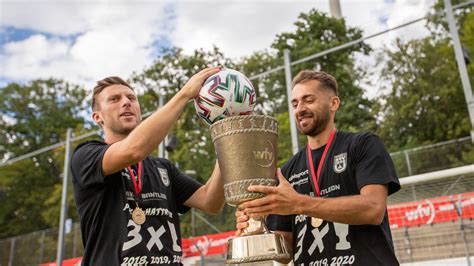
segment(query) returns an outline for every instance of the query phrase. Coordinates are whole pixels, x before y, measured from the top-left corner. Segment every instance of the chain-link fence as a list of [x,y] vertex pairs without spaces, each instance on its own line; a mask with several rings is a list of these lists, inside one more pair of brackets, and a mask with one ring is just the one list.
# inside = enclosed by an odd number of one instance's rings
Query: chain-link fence
[[[0,265],[36,265],[42,263],[56,261],[57,249],[58,229],[56,228],[36,232],[25,235],[5,239],[0,241]],[[81,236],[80,227],[78,223],[74,223],[65,237],[64,258],[75,258],[83,255],[83,246]]]
[[474,163],[474,152],[471,137],[467,137],[439,143],[406,150],[398,152],[390,153],[396,167],[398,175],[401,177],[416,175],[466,165]]
[[[417,227],[407,227],[391,230],[397,257],[401,263],[409,263],[423,261],[441,261],[453,258],[466,258],[460,260],[462,265],[467,265],[467,259],[474,255],[474,222],[470,219],[459,220],[451,222],[439,223],[431,225],[425,225]],[[440,265],[443,265],[443,262],[436,262]],[[444,265],[453,265],[446,262]]]
[[[470,265],[467,261],[474,253],[474,223],[473,219],[474,201],[474,173],[457,175],[445,178],[407,185],[403,186],[399,192],[389,197],[389,214],[392,210],[392,217],[398,217],[394,219],[390,219],[394,244],[397,256],[401,263],[424,261],[435,261],[456,258],[466,258],[457,262],[437,262],[443,265]],[[412,203],[408,208],[404,206],[407,202]],[[403,225],[398,228],[398,224]]]

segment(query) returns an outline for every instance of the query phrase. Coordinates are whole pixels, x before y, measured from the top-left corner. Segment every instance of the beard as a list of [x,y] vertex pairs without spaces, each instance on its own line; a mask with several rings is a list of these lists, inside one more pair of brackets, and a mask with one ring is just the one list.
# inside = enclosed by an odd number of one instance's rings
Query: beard
[[128,134],[132,132],[134,128],[128,128],[114,125],[114,126],[111,127],[111,130],[114,134],[127,136]]
[[306,116],[310,115],[312,119],[309,124],[305,126],[301,126],[301,124],[297,123],[298,130],[305,135],[313,137],[316,136],[325,130],[330,120],[330,113],[328,108],[322,108],[322,109],[319,113],[315,112],[302,112],[297,116],[299,117]]
[[132,132],[137,125],[138,127],[139,122],[133,126],[130,125],[126,126],[125,126],[117,120],[114,120],[109,126],[110,129],[114,134],[119,135],[126,136]]

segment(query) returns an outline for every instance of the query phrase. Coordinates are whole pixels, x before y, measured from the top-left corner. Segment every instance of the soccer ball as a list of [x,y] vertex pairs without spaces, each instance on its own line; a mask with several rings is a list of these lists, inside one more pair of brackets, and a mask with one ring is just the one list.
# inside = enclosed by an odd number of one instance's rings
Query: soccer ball
[[207,124],[210,125],[217,121],[232,116],[252,114],[256,101],[255,89],[249,80],[241,73],[235,70],[223,68],[224,69],[208,78],[201,89],[198,96],[194,101],[196,112],[201,119]]

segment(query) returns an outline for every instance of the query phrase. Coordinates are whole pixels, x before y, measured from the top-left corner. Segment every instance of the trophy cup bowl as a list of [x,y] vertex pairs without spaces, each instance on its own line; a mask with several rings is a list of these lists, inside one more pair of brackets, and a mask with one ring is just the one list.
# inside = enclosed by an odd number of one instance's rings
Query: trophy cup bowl
[[[211,125],[211,136],[215,147],[224,184],[225,199],[227,204],[237,207],[244,202],[265,196],[264,194],[250,192],[246,189],[251,185],[263,185],[274,186],[278,184],[275,176],[277,151],[278,121],[273,117],[262,115],[244,115],[226,118]],[[242,235],[229,240],[226,263],[230,264],[274,260],[280,261],[290,258],[283,239],[280,235],[269,232],[264,223],[264,219],[257,219],[249,218],[249,227],[244,230]]]

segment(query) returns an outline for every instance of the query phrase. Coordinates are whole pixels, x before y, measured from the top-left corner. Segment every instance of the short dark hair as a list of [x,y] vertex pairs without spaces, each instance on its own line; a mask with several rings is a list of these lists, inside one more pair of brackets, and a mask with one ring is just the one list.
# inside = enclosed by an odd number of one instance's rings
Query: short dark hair
[[331,90],[337,97],[338,93],[338,87],[336,79],[331,75],[327,73],[322,71],[306,70],[302,70],[295,76],[292,82],[292,87],[310,80],[316,80],[320,82],[322,86],[326,88]]
[[110,76],[98,81],[96,85],[93,90],[92,101],[91,107],[94,112],[99,106],[96,100],[96,96],[102,92],[106,87],[113,85],[123,85],[129,88],[133,91],[133,88],[125,81],[121,78],[117,76]]

